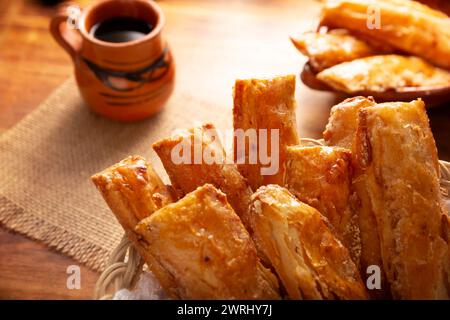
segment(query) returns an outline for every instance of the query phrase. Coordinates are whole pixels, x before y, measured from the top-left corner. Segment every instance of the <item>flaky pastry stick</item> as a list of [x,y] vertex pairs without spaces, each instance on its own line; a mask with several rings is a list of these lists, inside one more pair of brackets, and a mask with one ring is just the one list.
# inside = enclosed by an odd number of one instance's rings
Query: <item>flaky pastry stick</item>
[[[359,113],[359,122],[354,151],[356,159],[356,176],[355,186],[363,207],[370,208],[364,212],[374,215],[374,223],[370,227],[376,226],[383,264],[393,297],[397,299],[449,299],[449,264],[448,240],[444,231],[446,219],[439,186],[439,167],[436,147],[425,110],[424,104],[420,99],[409,103],[387,103],[361,109]],[[368,218],[361,214],[360,221]],[[363,229],[360,225],[362,235],[364,235]]]
[[[369,267],[374,265],[380,268],[380,279],[381,289],[374,289],[369,291],[371,298],[378,299],[387,299],[391,297],[382,261],[379,237],[377,229],[375,228],[376,222],[370,200],[362,188],[357,188],[360,184],[361,178],[352,181],[352,195],[350,198],[350,209],[355,212],[360,235],[361,250],[360,255],[359,264],[361,275],[365,280],[368,276],[367,271]],[[329,121],[323,134],[326,144],[330,146],[337,146],[352,149],[356,135],[358,124],[358,115],[360,109],[376,105],[376,103],[372,98],[358,97],[350,98],[335,106],[331,110]],[[354,155],[352,152],[353,163],[355,162]]]
[[[296,104],[294,95],[295,91],[295,75],[289,75],[266,79],[236,80],[234,90],[233,124],[235,133],[241,130],[245,132],[252,131],[258,136],[260,129],[267,130],[267,141],[261,141],[257,139],[254,145],[239,143],[235,139],[234,156],[238,164],[238,169],[247,180],[252,189],[256,190],[259,186],[271,183],[283,185],[286,146],[299,144],[299,139],[296,128],[296,118],[295,114]],[[261,145],[266,143],[271,159],[275,161],[275,155],[278,161],[278,170],[273,174],[262,175],[261,168],[266,167],[261,162]],[[278,130],[280,140],[275,143],[278,150],[271,152],[272,141],[271,137],[272,129]],[[251,163],[251,149],[258,152],[257,164]],[[245,159],[240,159],[239,154],[243,154]]]
[[385,43],[404,52],[421,57],[440,67],[450,69],[450,18],[443,13],[432,9],[415,1],[393,0],[326,0],[323,7],[321,24],[333,28],[342,28],[357,32]]
[[152,261],[151,268],[165,290],[172,298],[189,299],[279,299],[278,282],[275,276],[260,263],[253,241],[236,214],[227,201],[225,194],[211,185],[207,184],[190,193],[175,203],[166,206],[140,222],[135,229],[142,237],[141,242],[145,249],[145,261]]
[[315,146],[291,146],[287,148],[287,156],[285,186],[292,193],[301,201],[315,208],[328,219],[333,226],[339,239],[349,251],[352,258],[356,265],[359,266],[359,262],[361,247],[359,230],[357,216],[350,206],[350,200],[352,193],[351,185],[352,181],[352,161],[351,154],[349,150],[337,147]]
[[116,164],[90,177],[123,228],[126,234],[134,246],[142,256],[144,250],[140,244],[134,229],[139,221],[149,216],[154,212],[168,204],[176,200],[171,190],[165,185],[149,163],[143,158],[139,156],[131,156]]

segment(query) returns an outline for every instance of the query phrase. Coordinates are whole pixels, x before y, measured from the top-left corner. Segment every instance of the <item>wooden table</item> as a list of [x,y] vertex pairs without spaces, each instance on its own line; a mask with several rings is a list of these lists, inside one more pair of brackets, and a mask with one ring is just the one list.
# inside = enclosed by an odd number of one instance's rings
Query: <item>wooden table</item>
[[[183,86],[200,96],[214,97],[219,103],[231,106],[231,89],[234,79],[240,77],[264,76],[298,72],[304,60],[290,44],[288,35],[314,28],[314,18],[318,12],[318,3],[310,0],[271,0],[211,1],[179,0],[175,1],[159,1],[166,15],[167,21],[166,34],[173,48],[177,64],[177,85]],[[30,112],[57,86],[73,73],[71,61],[64,51],[56,45],[48,32],[48,21],[56,9],[31,0],[1,0],[0,8],[0,132],[8,129]],[[48,249],[43,245],[0,228],[0,299],[47,299],[90,298],[98,274],[82,266],[82,290],[67,290],[66,285],[66,267],[76,262]],[[330,94],[312,91],[301,86],[298,92],[299,107],[298,112],[299,131],[302,136],[319,137],[327,120],[330,106],[338,99]],[[442,159],[450,160],[450,136],[449,131],[450,109],[449,105],[429,111],[432,127]],[[82,6],[90,1],[78,1]]]

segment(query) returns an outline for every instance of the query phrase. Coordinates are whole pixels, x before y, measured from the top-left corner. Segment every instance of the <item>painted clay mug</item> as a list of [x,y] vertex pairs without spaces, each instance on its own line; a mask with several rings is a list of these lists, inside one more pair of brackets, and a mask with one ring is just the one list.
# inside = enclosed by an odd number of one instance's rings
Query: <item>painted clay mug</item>
[[[165,22],[165,18],[159,6],[152,1],[144,0],[104,0],[92,4],[84,9],[77,20],[76,27],[70,27],[68,14],[64,12],[55,16],[50,23],[50,30],[54,38],[70,55],[74,63],[76,80],[81,94],[84,100],[94,112],[109,118],[124,121],[133,121],[149,117],[161,109],[173,90],[175,69],[174,62],[169,48],[161,33]],[[100,40],[92,35],[91,28],[101,22],[117,17],[134,18],[145,21],[153,27],[150,32],[137,39],[125,42],[109,42]]]

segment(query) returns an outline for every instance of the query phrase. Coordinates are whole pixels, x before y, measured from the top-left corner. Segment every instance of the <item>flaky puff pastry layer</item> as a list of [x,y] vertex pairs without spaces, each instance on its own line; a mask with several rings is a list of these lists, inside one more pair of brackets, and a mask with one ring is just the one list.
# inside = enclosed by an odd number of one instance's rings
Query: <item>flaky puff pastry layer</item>
[[344,100],[344,101],[332,107],[327,125],[323,135],[325,142],[328,146],[336,146],[346,148],[351,150],[356,133],[358,122],[358,113],[361,108],[372,106],[376,104],[372,97],[367,98],[359,96]]
[[[244,163],[238,164],[238,169],[247,180],[254,191],[260,186],[272,183],[281,185],[283,181],[285,156],[285,148],[289,145],[295,145],[299,143],[299,139],[296,128],[296,118],[295,113],[296,109],[295,94],[295,75],[289,75],[266,79],[235,80],[234,91],[233,123],[235,132],[240,129],[244,130],[253,129],[257,130],[262,129],[268,130],[268,139],[267,144],[270,156],[271,143],[270,132],[271,129],[279,130],[279,140],[278,147],[279,167],[277,173],[273,175],[261,175],[261,169],[262,165],[259,156],[257,164],[251,164],[249,143],[245,144],[245,150],[240,150],[245,156]],[[237,161],[239,151],[238,147],[244,148],[242,144],[237,144],[235,139],[234,152],[234,156]],[[258,138],[257,144],[252,147],[259,152],[261,143]]]
[[144,257],[146,261],[152,261],[150,268],[158,279],[165,290],[172,298],[191,299],[279,299],[278,284],[276,277],[260,263],[253,241],[236,214],[228,203],[225,195],[214,187],[207,184],[188,194],[176,203],[166,206],[138,224],[136,230],[142,237],[141,242],[146,249]]
[[[227,162],[225,150],[223,148],[218,134],[215,128],[212,124],[206,124],[202,126],[193,128],[179,132],[176,136],[161,140],[153,144],[153,148],[160,158],[166,171],[169,176],[173,186],[177,191],[180,196],[184,195],[207,183],[211,184],[218,188],[226,194],[229,202],[235,211],[241,218],[245,226],[249,228],[248,219],[248,208],[252,192],[249,187],[246,181],[239,172],[236,165],[231,161]],[[176,153],[175,156],[180,156],[183,152],[178,149],[183,144],[187,150],[190,150],[190,156],[184,154],[188,163],[178,163],[173,158],[172,152]],[[205,156],[212,155],[210,160],[203,157]],[[195,161],[195,156],[200,161]],[[201,150],[200,154],[195,150]]]
[[149,163],[143,158],[139,156],[131,156],[116,164],[92,176],[92,180],[130,239],[138,251],[142,254],[142,250],[136,236],[134,229],[139,221],[149,216],[154,212],[168,204],[176,200],[176,199],[171,189],[165,185]]
[[359,266],[359,260],[361,248],[359,230],[357,216],[350,206],[350,198],[352,194],[351,184],[352,180],[352,161],[351,154],[349,150],[337,147],[315,146],[295,146],[287,148],[287,156],[285,186],[292,193],[301,201],[315,208],[328,219],[333,226],[339,239],[347,247],[354,262]]
[[297,49],[303,54],[309,58],[309,62],[315,72],[319,72],[325,69],[341,63],[364,57],[375,55],[379,52],[363,41],[347,33],[343,30],[332,30],[327,33],[311,32],[307,32],[291,38],[291,40]]
[[[363,180],[359,179],[353,179],[351,188],[353,191],[350,197],[350,208],[356,213],[361,245],[359,264],[361,275],[364,280],[367,276],[367,268],[372,265],[376,265],[380,267],[380,275],[381,289],[375,289],[369,291],[371,298],[376,299],[387,299],[391,297],[382,262],[380,244],[378,232],[375,227],[376,223],[370,199],[367,195],[364,188],[360,187]],[[375,101],[371,98],[359,97],[354,97],[346,100],[332,108],[327,126],[323,136],[327,145],[348,148],[353,150],[353,146],[355,139],[358,126],[358,120],[359,110],[376,105]],[[354,152],[351,157],[354,158]]]
[[[334,28],[342,28],[357,32],[371,38],[387,43],[393,47],[413,55],[419,56],[429,61],[434,65],[450,69],[450,18],[441,12],[432,9],[415,1],[395,0],[326,0],[323,6],[321,24]],[[380,24],[377,25],[377,18]]]
[[363,92],[382,92],[390,90],[401,90],[406,88],[435,89],[450,88],[450,72],[446,70],[435,67],[420,58],[395,55],[378,55],[354,60],[349,62],[345,62],[324,70],[317,75],[318,79],[333,88],[351,94]]
[[254,225],[254,239],[258,249],[265,258],[266,262],[275,270],[290,299],[366,299],[367,296],[357,268],[351,259],[348,251],[339,241],[332,231],[329,222],[315,209],[297,200],[288,190],[277,185],[268,185],[260,188],[252,197],[252,218]]
[[437,151],[422,100],[418,100],[410,103],[387,103],[361,109],[359,113],[359,122],[355,146],[355,151],[357,175],[355,184],[363,206],[369,207],[375,219],[374,224],[366,227],[377,230],[383,265],[393,297],[397,299],[449,299],[448,245],[444,229],[445,216],[439,186],[439,171]]

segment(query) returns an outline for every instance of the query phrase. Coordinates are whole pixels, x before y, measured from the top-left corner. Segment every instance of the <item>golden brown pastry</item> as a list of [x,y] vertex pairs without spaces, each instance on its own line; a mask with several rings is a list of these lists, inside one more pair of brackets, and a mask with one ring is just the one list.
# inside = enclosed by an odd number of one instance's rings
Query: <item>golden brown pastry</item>
[[[424,104],[420,99],[409,103],[387,103],[361,109],[359,113],[359,122],[355,146],[356,167],[357,171],[356,186],[362,205],[369,208],[360,217],[361,222],[367,218],[366,213],[373,214],[374,220],[365,229],[360,225],[362,236],[370,227],[377,230],[379,239],[371,239],[379,242],[383,264],[393,297],[397,299],[449,299],[448,258],[448,245],[443,234],[443,213],[439,183],[439,170],[436,146],[429,125]],[[374,248],[365,248],[363,240],[363,253]]]
[[372,106],[376,104],[372,97],[367,98],[360,96],[351,98],[347,99],[332,108],[330,114],[329,120],[323,135],[325,142],[328,146],[336,146],[351,149],[357,128],[358,111],[362,108]]
[[352,192],[351,188],[352,176],[352,160],[350,151],[346,149],[336,147],[314,146],[309,147],[295,146],[287,147],[287,156],[285,186],[301,201],[315,208],[328,219],[333,226],[339,239],[346,247],[349,251],[354,262],[359,266],[359,259],[361,247],[357,217],[350,207],[349,203]]
[[447,16],[450,16],[450,2],[447,0],[419,0],[419,2],[421,2],[426,5],[434,9],[438,10],[447,14]]
[[[321,24],[334,28],[343,28],[351,31],[355,31],[367,36],[386,43],[407,53],[421,57],[442,68],[450,68],[450,18],[443,13],[432,9],[415,1],[399,0],[326,0],[323,7]],[[379,13],[379,19],[375,16]]]
[[[295,91],[295,75],[289,75],[266,79],[236,80],[234,90],[233,124],[236,136],[250,129],[256,134],[250,143],[244,143],[244,135],[240,135],[242,139],[235,139],[234,156],[240,172],[248,181],[252,189],[256,190],[259,186],[272,183],[281,185],[283,181],[284,171],[285,147],[289,145],[295,145],[299,143],[296,127],[296,119],[295,114],[296,104],[294,95]],[[270,164],[262,163],[266,160],[260,155],[266,148],[260,148],[266,142],[267,154],[270,158]],[[268,139],[257,139],[261,129],[266,130]],[[278,130],[279,140],[271,139],[272,134],[277,134],[271,129]],[[256,161],[252,162],[250,150],[254,150],[253,155],[257,155]],[[272,143],[277,150],[272,150]]]
[[[385,299],[390,298],[390,293],[389,288],[384,271],[381,255],[380,242],[378,232],[374,227],[376,223],[371,202],[361,184],[365,181],[360,177],[352,180],[352,194],[349,199],[351,209],[357,216],[357,222],[360,235],[360,241],[361,247],[359,264],[361,275],[365,280],[368,277],[367,268],[372,265],[376,265],[380,267],[380,275],[381,289],[374,289],[369,291],[371,298],[378,299]],[[359,109],[366,108],[376,105],[375,101],[371,98],[359,97],[355,97],[346,100],[332,108],[329,120],[324,133],[324,139],[327,145],[349,148],[353,148],[355,138],[358,125],[358,119]],[[354,157],[352,153],[352,162],[354,162]]]
[[397,55],[378,55],[354,60],[333,66],[317,74],[317,79],[325,83],[329,86],[337,90],[352,94],[364,92],[383,92],[389,90],[396,89],[401,90],[406,88],[433,89],[450,87],[450,72],[433,66],[422,59],[415,57],[409,57]]
[[[226,163],[226,155],[214,126],[209,123],[200,127],[197,127],[182,131],[176,136],[166,139],[161,140],[153,144],[153,148],[161,159],[163,165],[169,176],[173,186],[181,197],[206,183],[212,184],[221,190],[225,193],[230,204],[243,221],[244,225],[248,228],[248,208],[252,192],[247,183],[238,170],[236,166],[232,161]],[[177,159],[172,159],[172,152],[179,152],[178,147],[184,144],[187,150],[190,150],[190,155],[184,154],[186,158],[184,163],[176,163]],[[203,148],[198,157],[200,161],[194,164],[196,149],[193,142],[198,142],[197,146]],[[211,161],[205,158],[209,155],[213,155],[215,159],[211,156]]]
[[139,156],[131,156],[116,164],[92,176],[92,180],[102,195],[108,205],[125,231],[129,239],[142,254],[134,229],[138,222],[142,219],[149,216],[155,211],[176,200],[171,190],[165,185],[149,163],[143,158]]
[[361,274],[364,281],[369,276],[367,272],[370,266],[375,266],[379,267],[380,275],[380,288],[373,289],[369,291],[371,297],[375,299],[388,299],[392,298],[390,290],[390,286],[387,280],[382,258],[380,243],[380,237],[377,227],[376,229],[377,224],[374,212],[374,205],[365,187],[365,176],[356,176],[353,181],[352,186],[355,191],[355,199],[352,198],[352,206],[357,213],[358,219],[358,224],[360,232],[361,245],[360,266]]
[[[380,275],[381,289],[368,290],[372,299],[385,299],[390,298],[390,293],[386,279],[382,263],[378,232],[374,226],[376,224],[372,209],[371,203],[364,191],[364,188],[358,188],[361,183],[361,178],[352,181],[352,194],[349,199],[349,205],[351,210],[356,214],[360,240],[359,265],[361,276],[365,279],[369,276],[367,273],[367,268],[372,265],[376,265],[380,267]],[[356,134],[358,123],[358,114],[360,109],[376,105],[375,101],[371,98],[359,97],[354,97],[346,100],[332,108],[328,124],[323,135],[326,144],[330,146],[337,146],[352,149]],[[355,189],[358,191],[356,194]]]
[[328,221],[315,209],[297,200],[288,190],[277,185],[268,185],[260,188],[252,197],[252,218],[255,230],[253,237],[258,249],[276,272],[290,299],[366,299],[367,296],[357,268],[351,259],[348,250],[343,246],[332,232]]
[[254,244],[239,218],[228,203],[225,195],[214,187],[207,184],[188,194],[176,203],[166,206],[138,224],[135,230],[142,236],[141,243],[146,249],[144,259],[152,262],[149,266],[165,290],[172,298],[189,299],[279,299],[277,278],[267,269],[263,267],[258,258]]
[[343,30],[332,30],[326,33],[312,32],[307,32],[295,37],[292,37],[291,40],[298,50],[303,54],[309,58],[309,62],[315,72],[319,72],[325,69],[341,63],[364,57],[375,55],[378,51],[373,48],[363,41],[349,34]]

